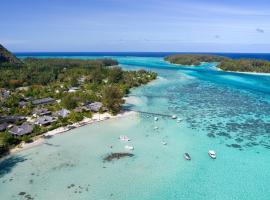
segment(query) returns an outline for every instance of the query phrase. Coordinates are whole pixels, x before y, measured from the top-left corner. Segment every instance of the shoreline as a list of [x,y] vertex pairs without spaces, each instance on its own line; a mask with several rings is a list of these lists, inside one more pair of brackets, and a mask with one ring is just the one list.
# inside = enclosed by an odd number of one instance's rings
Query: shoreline
[[266,73],[254,72],[249,72],[235,71],[226,71],[220,68],[216,67],[217,70],[220,71],[233,73],[242,74],[254,75],[265,76],[270,76],[270,73]]
[[[256,72],[250,72],[234,71],[226,71],[216,66],[214,67],[219,71],[234,73],[244,74],[253,75],[266,76],[270,76],[270,73]],[[180,67],[188,67],[186,68],[191,67],[199,67],[203,64],[208,63],[206,62],[201,62],[201,65],[183,65],[179,64],[171,63],[168,61],[164,61],[172,65],[174,65]]]
[[28,149],[35,147],[39,145],[43,144],[46,139],[46,137],[48,138],[65,133],[77,128],[95,123],[104,121],[106,120],[119,118],[131,115],[137,113],[134,111],[121,111],[120,113],[114,116],[109,113],[97,114],[99,113],[94,114],[92,118],[84,118],[82,121],[74,123],[71,125],[64,127],[60,127],[51,131],[49,131],[45,133],[34,138],[33,137],[33,142],[29,143],[27,143],[23,142],[18,145],[10,150],[7,154],[3,156],[0,160],[4,159],[8,156],[19,152]]

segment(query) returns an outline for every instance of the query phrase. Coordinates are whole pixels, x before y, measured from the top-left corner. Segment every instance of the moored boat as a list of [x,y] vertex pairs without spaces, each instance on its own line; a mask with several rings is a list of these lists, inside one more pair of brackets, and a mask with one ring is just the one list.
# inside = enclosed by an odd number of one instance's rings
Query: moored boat
[[126,144],[125,149],[130,150],[134,150],[134,147],[132,146],[127,145]]
[[188,153],[184,153],[184,158],[187,160],[191,160],[191,158],[189,154]]
[[177,116],[176,115],[172,115],[171,119],[172,118],[173,119],[177,119]]
[[119,140],[124,141],[130,141],[130,139],[126,136],[121,136],[120,135]]
[[210,151],[209,149],[208,154],[212,159],[216,159],[216,155],[215,151],[211,150]]

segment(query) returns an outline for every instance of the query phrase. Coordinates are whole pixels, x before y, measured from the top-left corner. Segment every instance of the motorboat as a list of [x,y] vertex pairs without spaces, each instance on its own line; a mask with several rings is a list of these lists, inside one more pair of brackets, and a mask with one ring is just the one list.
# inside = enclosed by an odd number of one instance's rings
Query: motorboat
[[124,141],[130,141],[130,139],[126,136],[121,136],[120,135],[119,140]]
[[211,150],[210,151],[209,149],[208,154],[212,159],[216,159],[216,155],[215,151]]
[[173,119],[177,119],[177,116],[176,115],[172,115],[171,119],[172,118]]
[[187,160],[191,160],[191,158],[189,154],[188,153],[184,153],[184,158]]
[[155,126],[154,128],[155,130],[159,129],[159,127]]
[[126,144],[125,149],[130,150],[134,150],[134,147],[132,146],[127,145]]
[[157,121],[158,121],[158,117],[155,117],[154,120]]
[[167,142],[163,141],[162,143],[164,146],[167,145]]

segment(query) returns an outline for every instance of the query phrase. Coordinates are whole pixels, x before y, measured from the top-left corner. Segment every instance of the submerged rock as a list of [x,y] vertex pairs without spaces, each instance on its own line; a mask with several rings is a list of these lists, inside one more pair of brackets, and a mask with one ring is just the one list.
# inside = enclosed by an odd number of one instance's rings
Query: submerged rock
[[131,153],[112,153],[108,155],[102,160],[107,161],[111,161],[115,159],[117,159],[117,160],[124,157],[132,157],[135,155]]

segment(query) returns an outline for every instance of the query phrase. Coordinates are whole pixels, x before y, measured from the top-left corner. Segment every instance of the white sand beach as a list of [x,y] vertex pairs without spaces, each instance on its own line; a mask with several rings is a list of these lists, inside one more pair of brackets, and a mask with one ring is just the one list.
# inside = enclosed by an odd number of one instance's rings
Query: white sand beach
[[33,142],[29,143],[22,142],[14,148],[10,150],[10,152],[11,154],[27,149],[34,147],[41,144],[45,141],[45,137],[52,137],[58,134],[61,134],[69,131],[75,128],[81,127],[87,125],[94,123],[95,123],[110,119],[114,119],[124,117],[129,115],[136,114],[136,112],[134,111],[122,111],[122,112],[116,115],[110,115],[112,114],[105,112],[107,113],[100,114],[98,113],[94,114],[92,118],[86,118],[83,120],[79,122],[73,124],[66,127],[61,127],[45,133],[34,138],[33,137]]

